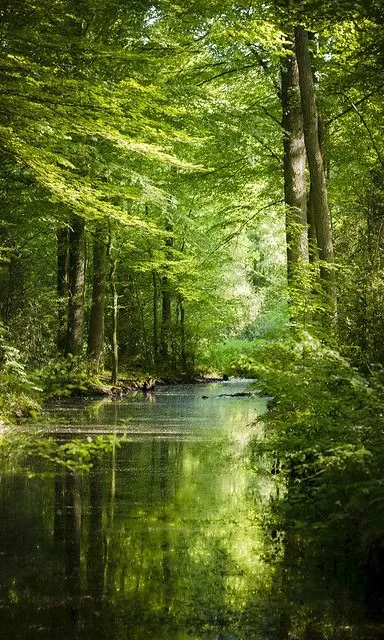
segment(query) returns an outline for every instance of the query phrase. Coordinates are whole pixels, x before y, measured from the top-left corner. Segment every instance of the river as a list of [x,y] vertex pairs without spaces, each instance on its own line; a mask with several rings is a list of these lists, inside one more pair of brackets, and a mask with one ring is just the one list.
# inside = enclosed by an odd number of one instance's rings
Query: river
[[110,433],[127,436],[125,440],[102,458],[89,473],[76,473],[58,468],[56,472],[42,461],[26,472],[6,470],[1,474],[0,495],[0,638],[70,638],[182,640],[189,638],[240,638],[248,623],[242,616],[269,575],[261,560],[264,550],[258,512],[272,488],[265,467],[257,474],[249,462],[248,438],[259,428],[254,422],[265,409],[265,401],[258,397],[239,397],[228,395],[244,391],[247,381],[231,382],[164,387],[151,396],[140,394],[117,401],[73,403],[65,402],[51,409],[51,424],[46,431],[58,438]]
[[265,438],[261,421],[267,403],[261,396],[235,396],[248,388],[248,381],[234,379],[229,382],[162,387],[152,395],[137,394],[115,401],[65,401],[49,408],[50,423],[44,426],[39,438],[53,437],[60,443],[74,437],[89,441],[98,435],[115,434],[118,438],[88,472],[71,471],[38,457],[25,467],[5,464],[0,473],[0,637],[9,640],[285,640],[377,640],[384,637],[384,628],[379,621],[367,622],[359,592],[360,569],[357,551],[351,560],[335,541],[344,536],[322,541],[295,527],[295,536],[290,538],[289,512],[284,516],[284,487],[271,472],[273,463],[258,444]]

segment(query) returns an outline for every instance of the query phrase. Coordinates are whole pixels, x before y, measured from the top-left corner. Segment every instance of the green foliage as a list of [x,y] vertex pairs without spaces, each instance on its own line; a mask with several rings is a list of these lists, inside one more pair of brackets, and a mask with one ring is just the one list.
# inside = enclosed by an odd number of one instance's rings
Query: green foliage
[[67,442],[58,442],[51,438],[40,438],[33,441],[28,453],[32,461],[34,457],[45,459],[55,464],[69,469],[74,472],[87,472],[92,468],[95,461],[111,451],[119,442],[117,438],[113,436],[88,436],[86,440],[78,439],[72,439]]
[[42,369],[35,372],[35,375],[44,392],[45,398],[50,398],[75,395],[81,395],[89,389],[90,385],[94,383],[100,385],[100,381],[91,370],[89,370],[81,357],[68,355],[67,357],[53,360]]
[[[279,532],[286,545],[286,563],[293,562],[294,553],[300,557],[301,569],[295,575],[295,588],[299,599],[306,588],[306,572],[317,571],[320,565],[326,573],[330,590],[355,589],[362,595],[370,580],[375,581],[374,557],[383,542],[382,522],[384,511],[382,468],[384,461],[384,444],[382,436],[384,425],[382,407],[384,395],[383,372],[379,367],[367,379],[338,352],[305,333],[299,342],[293,339],[278,343],[267,344],[260,350],[255,367],[259,376],[258,385],[274,398],[270,403],[270,411],[264,419],[267,440],[253,445],[266,449],[272,459],[271,468],[283,493],[280,498],[272,501],[269,517],[272,529]],[[350,578],[347,586],[343,580],[347,571]],[[326,547],[328,556],[323,556]]]
[[85,439],[76,438],[65,441],[56,440],[52,437],[45,437],[40,432],[33,433],[19,432],[11,429],[0,436],[0,458],[3,467],[21,467],[25,470],[34,470],[37,460],[45,460],[56,466],[63,467],[77,473],[88,473],[97,460],[120,444],[119,439],[114,436],[89,436]]
[[39,409],[39,397],[41,390],[28,374],[21,359],[20,351],[8,343],[6,330],[0,324],[0,416],[6,419],[22,419],[28,417],[34,417]]
[[29,378],[23,365],[20,358],[20,352],[14,347],[10,345],[6,339],[6,333],[3,327],[0,327],[0,385],[8,391],[18,392],[32,390],[36,391],[40,389],[37,389]]
[[288,319],[288,308],[284,299],[281,304],[279,299],[275,297],[272,292],[268,299],[255,321],[246,326],[241,335],[248,340],[275,340],[287,336],[290,330]]
[[233,339],[214,346],[209,354],[206,364],[211,366],[212,370],[229,375],[244,375],[247,377],[253,377],[254,369],[254,356],[256,348],[255,343],[247,340]]
[[[296,17],[264,3],[203,3],[133,2],[129,10],[113,0],[106,8],[97,0],[76,6],[71,2],[6,2],[2,21],[4,86],[0,99],[3,154],[0,169],[0,194],[2,202],[0,281],[0,315],[9,330],[9,344],[18,349],[25,369],[43,366],[39,376],[48,395],[69,394],[87,387],[86,367],[53,361],[57,332],[56,229],[67,227],[74,212],[86,219],[88,235],[97,221],[114,222],[109,256],[116,261],[115,277],[118,302],[118,337],[123,364],[151,368],[158,365],[164,278],[171,298],[171,318],[168,324],[165,366],[175,370],[207,367],[239,375],[253,375],[253,346],[243,345],[240,350],[211,346],[237,338],[275,339],[287,334],[287,299],[293,327],[303,324],[312,334],[328,340],[318,321],[332,315],[316,282],[320,263],[302,269],[292,290],[286,292],[281,113],[279,77],[284,41],[281,25],[287,30]],[[383,123],[380,46],[384,37],[376,9],[367,10],[359,3],[353,11],[342,10],[336,21],[329,22],[330,3],[306,2],[298,16],[319,33],[312,41],[313,59],[318,72],[317,95],[325,126],[325,155],[338,251],[339,337],[366,363],[382,360],[382,178],[381,130]],[[86,314],[92,297],[88,267],[86,294]],[[105,352],[108,358],[111,323],[107,317]]]

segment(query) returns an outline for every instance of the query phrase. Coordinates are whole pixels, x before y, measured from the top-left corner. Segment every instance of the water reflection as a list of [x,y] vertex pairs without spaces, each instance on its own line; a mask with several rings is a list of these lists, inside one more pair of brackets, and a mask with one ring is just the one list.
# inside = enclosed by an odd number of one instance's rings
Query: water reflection
[[129,438],[96,462],[89,474],[79,474],[37,463],[33,473],[0,472],[0,638],[18,639],[183,640],[376,640],[384,637],[384,628],[377,620],[369,623],[365,599],[364,568],[359,563],[359,553],[353,543],[353,527],[326,523],[318,528],[300,528],[300,519],[317,510],[322,507],[326,518],[334,492],[326,490],[328,511],[321,505],[319,487],[314,484],[305,498],[296,496],[293,485],[278,489],[279,479],[271,475],[272,462],[248,441],[258,427],[250,427],[262,406],[261,400],[219,397],[223,386],[204,387],[204,400],[200,388],[173,388],[156,395],[156,404],[141,396],[121,402],[108,402],[80,409],[67,405],[59,407],[56,414],[66,419],[57,425],[56,432],[77,429],[84,434],[102,431],[127,433]]
[[241,429],[253,422],[257,414],[265,410],[265,401],[257,396],[247,398],[231,395],[243,391],[247,386],[247,381],[236,381],[200,385],[178,385],[160,388],[156,393],[136,393],[121,399],[108,399],[91,403],[87,402],[75,404],[64,400],[60,406],[52,407],[51,414],[57,418],[57,425],[48,427],[50,432],[77,434],[87,431],[94,433],[111,432],[147,437],[151,436],[179,438],[203,438],[222,437],[223,433]]
[[[154,437],[134,439],[115,449],[85,476],[60,469],[55,475],[39,472],[32,476],[3,473],[0,485],[0,555],[1,567],[0,590],[0,637],[14,638],[165,639],[207,638],[244,638],[242,615],[253,594],[269,585],[270,572],[263,563],[264,545],[255,507],[255,496],[267,493],[268,478],[250,471],[245,443],[240,434],[255,408],[244,403],[243,413],[240,404],[224,411],[226,421],[220,438],[166,438],[162,429]],[[167,430],[176,413],[168,409]],[[186,415],[180,405],[177,412]],[[216,415],[217,429],[221,417]]]
[[[288,476],[283,498],[270,500],[270,532],[274,540],[274,572],[270,597],[271,603],[275,600],[276,616],[272,617],[268,626],[271,638],[293,638],[297,640],[378,640],[384,638],[383,564],[380,559],[384,557],[382,545],[377,556],[375,547],[373,566],[371,551],[367,554],[366,544],[370,537],[361,538],[362,523],[371,526],[368,520],[362,521],[344,510],[340,515],[340,506],[347,496],[353,499],[357,484],[350,467],[337,469],[337,474],[310,476],[300,483]],[[372,592],[372,578],[376,589]],[[380,584],[375,581],[380,576]]]

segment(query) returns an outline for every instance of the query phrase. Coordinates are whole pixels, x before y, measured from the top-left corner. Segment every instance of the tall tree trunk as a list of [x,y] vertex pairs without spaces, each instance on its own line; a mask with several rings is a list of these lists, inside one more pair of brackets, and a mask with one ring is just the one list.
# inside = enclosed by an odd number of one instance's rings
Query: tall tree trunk
[[296,58],[291,44],[283,61],[281,71],[282,89],[281,93],[284,158],[284,190],[286,209],[287,268],[288,284],[292,286],[298,267],[302,264],[308,262],[307,207],[306,178],[305,174],[306,162],[306,155],[301,104],[298,67]]
[[[112,311],[112,372],[111,381],[113,385],[117,385],[118,371],[118,336],[117,332],[118,322],[118,296],[116,284],[114,278],[111,282],[111,286],[113,302]],[[116,261],[114,261],[113,268],[113,276],[116,270]]]
[[308,230],[308,236],[309,258],[310,263],[313,264],[317,262],[319,257],[318,254],[316,227],[313,198],[313,191],[311,187],[308,197],[307,208]]
[[185,309],[183,297],[180,293],[179,295],[180,320],[180,322],[181,356],[181,361],[183,369],[186,370],[187,366],[186,344],[185,327]]
[[71,222],[71,226],[69,234],[69,257],[68,280],[68,325],[67,330],[66,353],[73,355],[78,355],[82,353],[84,325],[84,300],[85,278],[85,226],[84,219],[78,215],[74,215]]
[[317,242],[320,262],[320,276],[325,290],[335,305],[334,282],[335,277],[333,266],[334,257],[331,218],[328,203],[326,180],[322,152],[319,139],[319,125],[318,114],[315,96],[315,90],[308,43],[308,34],[302,25],[295,27],[295,39],[296,53],[299,70],[299,77],[304,126],[305,141],[310,175],[313,211],[315,219]]
[[161,280],[162,311],[161,320],[160,350],[162,361],[168,360],[169,354],[170,328],[171,316],[171,295],[169,285],[169,279],[167,276],[163,276]]
[[103,358],[104,334],[105,291],[106,285],[107,245],[105,238],[105,225],[99,222],[94,232],[93,245],[93,276],[92,299],[88,343],[88,357],[93,363],[97,371],[101,368]]
[[66,343],[67,320],[68,300],[68,278],[69,256],[69,230],[67,226],[58,228],[56,233],[57,241],[57,345],[58,351],[62,353],[65,351]]
[[[171,314],[171,290],[169,277],[167,275],[163,275],[161,282],[162,309],[161,324],[160,347],[160,353],[162,361],[165,362],[169,357],[170,336]],[[170,253],[169,249],[173,246],[173,239],[172,235],[173,227],[170,221],[167,219],[165,228],[168,233],[165,243],[166,247],[166,260],[170,259]],[[167,271],[167,265],[165,267]]]
[[[155,365],[159,363],[159,335],[158,312],[158,300],[159,296],[158,277],[155,267],[152,271],[152,314],[153,318],[152,351],[152,361]],[[149,257],[152,262],[153,259],[153,253],[152,248],[150,243],[148,249]],[[147,203],[145,206],[145,213],[148,218],[149,215],[149,207]]]
[[112,235],[111,224],[109,230],[109,234],[108,247],[107,251],[110,264],[110,275],[109,273],[110,286],[112,297],[112,333],[111,337],[112,347],[112,370],[111,381],[113,385],[117,385],[118,371],[118,355],[119,357],[118,348],[118,294],[116,282],[117,261],[116,257],[112,257]]
[[158,364],[158,358],[159,354],[158,352],[159,348],[158,327],[158,314],[157,310],[158,300],[158,281],[156,272],[152,270],[153,295],[153,360],[154,364]]

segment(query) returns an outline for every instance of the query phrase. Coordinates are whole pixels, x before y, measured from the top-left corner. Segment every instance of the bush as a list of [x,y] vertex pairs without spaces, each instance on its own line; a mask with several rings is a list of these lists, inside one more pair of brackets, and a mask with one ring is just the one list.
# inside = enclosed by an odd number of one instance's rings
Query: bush
[[295,572],[295,589],[301,592],[298,599],[305,597],[307,586],[307,575],[319,572],[318,566],[336,593],[339,588],[360,590],[360,595],[370,599],[370,606],[375,607],[375,598],[384,598],[381,593],[372,595],[372,585],[381,584],[384,577],[384,560],[382,552],[384,545],[384,506],[382,469],[384,462],[383,370],[377,367],[367,379],[335,350],[308,335],[304,335],[299,342],[291,339],[282,343],[266,344],[255,365],[259,385],[275,398],[265,420],[266,443],[254,443],[254,447],[262,447],[271,455],[271,469],[284,493],[273,502],[269,516],[272,529],[280,531],[284,541],[285,556],[292,562],[292,553],[300,560],[300,572]]
[[80,395],[86,391],[93,380],[100,384],[98,380],[85,366],[81,357],[70,356],[51,361],[48,365],[36,372],[36,376],[47,398],[76,395]]
[[0,417],[6,420],[14,418],[19,419],[32,416],[39,410],[39,399],[41,390],[32,379],[26,370],[19,350],[12,346],[8,343],[6,331],[2,325],[0,326]]

